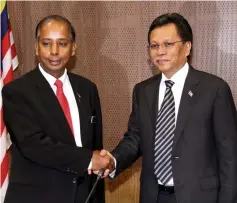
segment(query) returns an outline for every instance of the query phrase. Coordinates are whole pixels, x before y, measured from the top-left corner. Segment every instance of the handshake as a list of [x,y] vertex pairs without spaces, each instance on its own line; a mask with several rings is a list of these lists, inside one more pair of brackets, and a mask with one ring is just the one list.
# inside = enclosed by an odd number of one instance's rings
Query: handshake
[[92,161],[91,159],[92,166],[91,169],[88,170],[88,174],[91,174],[93,172],[94,174],[98,174],[99,170],[103,168],[105,171],[103,176],[104,178],[108,176],[108,174],[114,171],[115,169],[114,157],[107,151],[103,149],[100,151],[97,150],[93,151]]

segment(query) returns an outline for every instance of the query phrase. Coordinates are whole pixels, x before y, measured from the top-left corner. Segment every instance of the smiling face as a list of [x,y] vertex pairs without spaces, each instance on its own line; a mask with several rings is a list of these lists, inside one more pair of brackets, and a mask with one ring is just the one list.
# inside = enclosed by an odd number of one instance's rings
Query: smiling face
[[[151,59],[153,63],[159,70],[160,71],[165,74],[167,78],[171,78],[178,70],[182,68],[187,60],[187,56],[190,54],[191,46],[191,42],[183,42],[177,31],[175,24],[171,23],[160,27],[156,28],[151,32],[150,37],[150,45],[149,52]],[[158,47],[155,45],[160,45],[159,48],[151,48],[154,47]]]
[[38,57],[40,64],[45,71],[56,78],[59,78],[64,72],[67,64],[71,56],[75,55],[76,44],[72,42],[70,35],[70,31],[69,27],[67,23],[63,21],[50,20],[44,23],[41,28],[38,37],[37,41],[35,45],[35,52]]

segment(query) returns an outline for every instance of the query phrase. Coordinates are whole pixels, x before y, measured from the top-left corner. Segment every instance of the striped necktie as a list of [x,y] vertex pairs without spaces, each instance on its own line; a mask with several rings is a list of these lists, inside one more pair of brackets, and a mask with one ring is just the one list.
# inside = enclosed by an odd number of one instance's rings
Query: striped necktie
[[167,184],[172,177],[172,172],[171,157],[173,141],[175,126],[175,103],[173,94],[171,89],[174,83],[174,82],[170,80],[166,80],[165,82],[166,86],[165,96],[158,114],[156,122],[155,140],[154,149],[154,167],[155,175],[158,180],[165,185],[166,184]]

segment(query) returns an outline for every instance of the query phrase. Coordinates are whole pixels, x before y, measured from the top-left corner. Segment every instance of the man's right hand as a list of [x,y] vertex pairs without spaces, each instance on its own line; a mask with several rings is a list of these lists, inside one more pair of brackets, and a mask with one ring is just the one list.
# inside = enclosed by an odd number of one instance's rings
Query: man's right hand
[[[97,174],[100,169],[102,168],[106,169],[105,170],[103,177],[107,177],[110,172],[114,171],[115,167],[115,166],[114,162],[113,157],[110,153],[103,149],[104,150],[99,151],[97,150],[93,152],[92,161],[92,166],[91,170],[93,171],[93,173]],[[91,171],[88,171],[89,175],[91,172]]]

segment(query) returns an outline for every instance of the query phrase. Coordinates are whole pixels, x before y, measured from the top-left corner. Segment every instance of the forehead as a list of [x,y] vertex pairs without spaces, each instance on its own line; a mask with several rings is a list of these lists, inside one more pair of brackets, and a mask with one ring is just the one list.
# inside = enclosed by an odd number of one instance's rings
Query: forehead
[[150,35],[150,39],[151,41],[154,40],[164,40],[168,39],[166,40],[173,39],[178,39],[179,35],[175,24],[171,23],[165,25],[164,26],[158,27],[153,30],[152,31]]
[[39,38],[53,38],[51,39],[58,38],[69,38],[70,36],[70,32],[69,25],[65,22],[63,21],[51,20],[42,24],[42,25],[39,32]]

